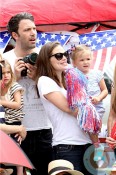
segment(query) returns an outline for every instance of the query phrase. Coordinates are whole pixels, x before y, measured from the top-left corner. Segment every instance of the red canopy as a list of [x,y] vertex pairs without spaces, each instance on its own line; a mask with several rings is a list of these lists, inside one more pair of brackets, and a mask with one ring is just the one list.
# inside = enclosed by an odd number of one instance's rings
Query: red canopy
[[[75,0],[29,0],[0,0],[0,26],[1,28],[6,27],[8,21],[13,15],[23,11],[30,12],[34,15],[36,25],[38,26],[38,30],[43,31],[48,31],[59,30],[76,31],[85,28],[87,29],[93,26],[97,23],[100,23],[101,26],[108,29],[112,28],[116,28],[116,0],[101,0],[97,1],[89,0],[79,0],[81,1]],[[50,25],[48,27],[44,26],[46,25]],[[63,24],[64,25],[59,25],[59,24]]]

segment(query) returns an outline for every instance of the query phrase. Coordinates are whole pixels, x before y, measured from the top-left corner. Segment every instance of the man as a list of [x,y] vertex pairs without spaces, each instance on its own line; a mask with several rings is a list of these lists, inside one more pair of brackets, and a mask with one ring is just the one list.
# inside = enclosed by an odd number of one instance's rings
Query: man
[[31,171],[31,175],[47,175],[48,164],[51,160],[52,156],[52,148],[51,144],[52,140],[52,135],[51,124],[45,113],[43,106],[41,103],[39,96],[36,89],[36,82],[32,79],[34,79],[36,66],[32,65],[28,63],[25,63],[24,58],[33,53],[38,53],[36,46],[36,40],[37,34],[36,27],[35,25],[33,16],[31,14],[23,12],[18,14],[14,16],[9,20],[7,28],[15,42],[16,42],[15,47],[15,48],[8,52],[4,53],[3,57],[8,60],[11,65],[11,66],[15,73],[17,81],[23,86],[25,90],[24,97],[24,108],[25,116],[23,120],[23,125],[26,127],[27,133],[26,139],[22,142],[22,147],[23,149],[34,165],[36,169]]

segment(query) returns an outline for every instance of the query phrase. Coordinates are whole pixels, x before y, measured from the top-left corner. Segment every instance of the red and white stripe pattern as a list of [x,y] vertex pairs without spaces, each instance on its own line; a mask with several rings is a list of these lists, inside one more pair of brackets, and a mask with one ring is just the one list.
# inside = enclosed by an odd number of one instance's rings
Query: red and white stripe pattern
[[96,51],[93,51],[93,63],[91,68],[94,69],[98,70],[97,69],[104,71],[102,72],[106,72],[105,71],[113,60],[116,59],[116,46],[112,47],[110,47],[101,49]]

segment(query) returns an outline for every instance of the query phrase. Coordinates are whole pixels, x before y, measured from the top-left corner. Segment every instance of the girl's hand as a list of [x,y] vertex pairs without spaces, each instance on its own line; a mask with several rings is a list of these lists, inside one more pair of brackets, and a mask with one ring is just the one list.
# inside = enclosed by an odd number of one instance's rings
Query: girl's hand
[[96,105],[97,104],[100,102],[100,98],[98,97],[92,97],[91,100],[92,103]]

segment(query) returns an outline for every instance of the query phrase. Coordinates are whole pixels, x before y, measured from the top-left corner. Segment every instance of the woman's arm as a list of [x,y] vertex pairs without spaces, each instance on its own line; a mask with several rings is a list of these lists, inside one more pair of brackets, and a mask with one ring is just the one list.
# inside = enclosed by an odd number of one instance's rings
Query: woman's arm
[[112,105],[114,93],[114,89],[112,86],[111,93],[111,97],[110,108],[110,112],[108,118],[107,124],[108,132],[109,137],[110,136],[111,130],[113,126],[116,121],[116,115],[112,108]]
[[76,117],[78,112],[78,109],[74,110],[76,111],[71,111],[68,105],[67,99],[66,98],[62,93],[57,91],[56,93],[56,91],[54,92],[49,93],[43,96],[58,108],[63,111],[67,113]]
[[5,107],[13,109],[19,109],[21,105],[21,91],[20,90],[14,93],[14,101],[9,101],[4,99],[6,98],[2,99],[4,98],[0,99],[0,104]]
[[116,121],[116,115],[112,109],[113,108],[109,107],[111,108],[110,111],[108,118],[107,124],[108,132],[109,137],[111,133],[111,130],[113,126]]

